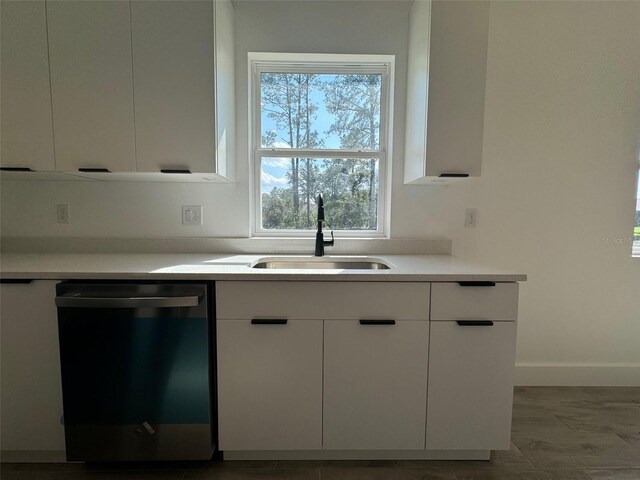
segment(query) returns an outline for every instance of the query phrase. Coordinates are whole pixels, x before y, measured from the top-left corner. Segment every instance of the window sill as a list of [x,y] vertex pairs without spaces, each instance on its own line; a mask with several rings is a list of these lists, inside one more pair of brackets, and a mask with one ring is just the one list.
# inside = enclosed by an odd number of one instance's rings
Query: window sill
[[[251,239],[264,240],[271,240],[278,239],[286,241],[307,240],[314,240],[316,236],[316,231],[307,233],[305,232],[274,232],[270,233],[264,232],[257,232],[250,237]],[[381,233],[369,233],[369,232],[361,234],[349,232],[348,233],[340,232],[336,233],[334,230],[334,236],[336,241],[343,240],[382,240],[391,238],[387,234]],[[324,238],[331,237],[331,228],[323,229]]]

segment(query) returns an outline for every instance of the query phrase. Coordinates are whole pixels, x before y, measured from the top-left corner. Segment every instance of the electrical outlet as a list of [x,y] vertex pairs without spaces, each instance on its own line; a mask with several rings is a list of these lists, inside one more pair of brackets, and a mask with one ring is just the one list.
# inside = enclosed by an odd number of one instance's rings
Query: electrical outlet
[[57,207],[57,223],[68,224],[70,223],[70,208],[68,204],[58,204]]
[[203,206],[182,206],[182,225],[203,225]]
[[477,223],[477,209],[472,209],[470,208],[465,210],[465,215],[464,226],[468,228],[472,228],[476,227]]

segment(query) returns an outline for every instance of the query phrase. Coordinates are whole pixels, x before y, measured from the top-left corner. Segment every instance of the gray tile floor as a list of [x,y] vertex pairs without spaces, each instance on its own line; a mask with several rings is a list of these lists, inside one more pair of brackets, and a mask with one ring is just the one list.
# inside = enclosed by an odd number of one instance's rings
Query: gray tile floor
[[494,452],[491,461],[343,461],[321,462],[211,462],[191,464],[150,464],[102,465],[66,464],[1,464],[1,480],[84,480],[88,479],[159,480],[458,480],[640,480],[640,387],[520,387],[515,389],[511,451]]

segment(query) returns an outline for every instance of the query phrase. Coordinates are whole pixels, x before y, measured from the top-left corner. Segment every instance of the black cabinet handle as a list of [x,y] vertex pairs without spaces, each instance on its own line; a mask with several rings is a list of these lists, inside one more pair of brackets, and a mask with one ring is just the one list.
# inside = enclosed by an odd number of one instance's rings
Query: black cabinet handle
[[33,279],[0,279],[0,284],[29,284],[33,282]]
[[191,171],[187,169],[161,169],[161,173],[170,174],[191,174]]
[[283,325],[287,324],[288,320],[286,319],[252,319],[251,322],[252,325]]
[[442,173],[438,176],[441,178],[464,178],[469,177],[469,174],[463,173]]
[[27,172],[31,172],[32,170],[30,168],[26,167],[0,167],[0,170],[3,171],[12,171]]
[[493,321],[485,320],[458,320],[457,323],[460,326],[493,326],[494,322]]
[[458,284],[463,287],[492,287],[496,286],[496,282],[490,281],[459,281]]
[[94,168],[85,167],[77,169],[81,172],[92,173],[112,173],[106,168]]
[[393,325],[397,324],[395,320],[385,320],[387,319],[378,320],[370,319],[372,320],[362,319],[358,322],[362,325]]

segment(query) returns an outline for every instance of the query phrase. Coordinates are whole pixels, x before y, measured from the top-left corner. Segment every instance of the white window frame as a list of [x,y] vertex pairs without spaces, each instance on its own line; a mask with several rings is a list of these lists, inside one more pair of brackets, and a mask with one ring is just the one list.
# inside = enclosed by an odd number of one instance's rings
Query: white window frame
[[[262,213],[261,196],[261,157],[339,158],[349,158],[378,159],[378,179],[377,230],[335,230],[336,237],[349,238],[388,238],[390,233],[391,165],[395,55],[302,54],[249,52],[248,57],[249,99],[249,148],[252,172],[250,186],[252,198],[251,205],[251,235],[257,237],[313,237],[316,230],[301,230],[295,229],[279,230],[263,229],[261,218]],[[288,149],[262,148],[261,130],[261,94],[260,73],[274,71],[280,73],[325,73],[329,74],[352,73],[382,74],[380,114],[380,145],[378,151],[363,150],[305,149],[286,148]],[[325,213],[330,219],[330,211]]]
[[[635,221],[634,221],[633,226],[633,230],[631,238],[632,248],[632,257],[640,259],[640,246],[633,240],[635,237]],[[638,169],[637,172],[637,176],[636,193],[640,188],[640,158],[637,165]],[[640,199],[636,195],[636,212],[638,211]],[[635,220],[635,215],[634,216],[634,220]]]

